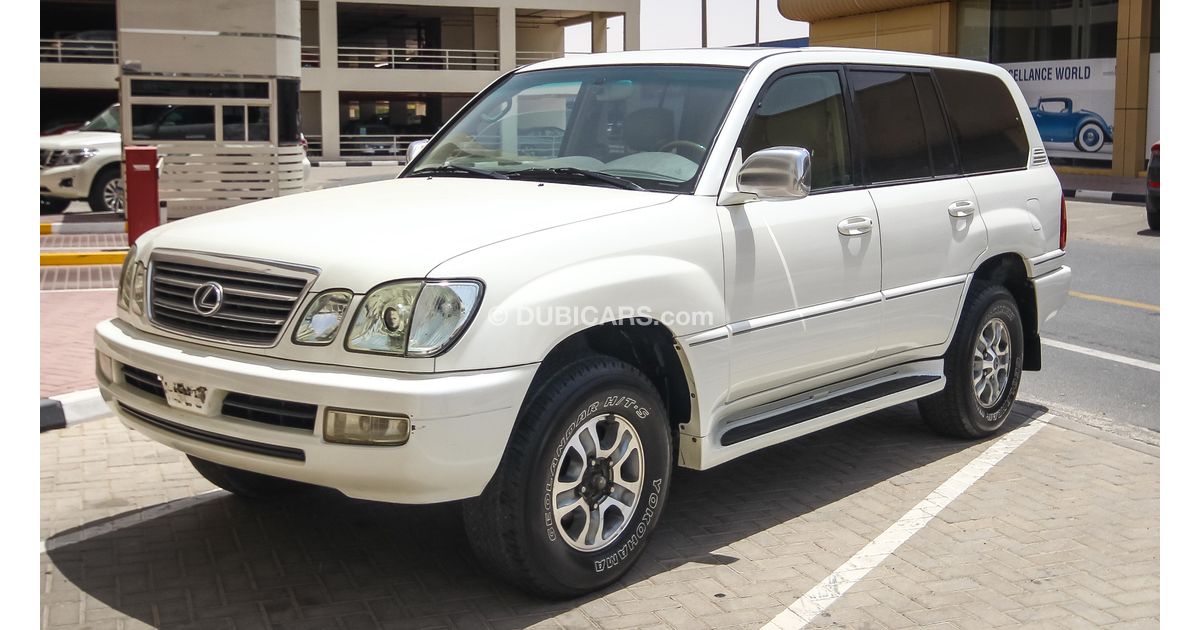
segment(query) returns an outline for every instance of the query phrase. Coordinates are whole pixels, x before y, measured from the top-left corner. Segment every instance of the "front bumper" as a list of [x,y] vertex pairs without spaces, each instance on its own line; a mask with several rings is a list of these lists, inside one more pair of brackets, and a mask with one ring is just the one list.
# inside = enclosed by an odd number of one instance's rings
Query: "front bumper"
[[42,196],[65,199],[79,199],[86,198],[89,192],[90,178],[83,164],[78,165],[54,167],[41,169],[40,176],[40,192]]
[[[401,503],[432,503],[478,496],[494,474],[506,446],[521,402],[538,366],[534,364],[493,370],[436,374],[399,373],[338,367],[266,358],[189,344],[146,333],[114,318],[96,327],[97,375],[102,396],[124,424],[161,443],[194,456],[236,468],[337,489],[350,497]],[[312,430],[281,427],[224,415],[219,404],[210,416],[169,406],[164,399],[125,382],[122,367],[127,366],[207,388],[211,397],[233,393],[317,405],[316,421]],[[327,443],[322,439],[322,422],[326,406],[388,414],[408,414],[414,428],[407,444],[396,446],[362,446]],[[300,459],[278,454],[300,452]]]

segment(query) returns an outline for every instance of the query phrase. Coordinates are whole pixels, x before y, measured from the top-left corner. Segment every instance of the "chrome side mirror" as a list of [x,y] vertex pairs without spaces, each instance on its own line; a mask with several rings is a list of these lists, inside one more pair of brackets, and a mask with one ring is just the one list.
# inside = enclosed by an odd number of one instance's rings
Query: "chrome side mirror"
[[429,142],[428,138],[427,139],[415,140],[409,143],[406,150],[406,163],[412,163]]
[[796,147],[773,147],[755,152],[744,161],[737,174],[736,182],[738,192],[755,195],[759,200],[776,200],[799,199],[806,197],[811,192],[811,154],[808,149]]

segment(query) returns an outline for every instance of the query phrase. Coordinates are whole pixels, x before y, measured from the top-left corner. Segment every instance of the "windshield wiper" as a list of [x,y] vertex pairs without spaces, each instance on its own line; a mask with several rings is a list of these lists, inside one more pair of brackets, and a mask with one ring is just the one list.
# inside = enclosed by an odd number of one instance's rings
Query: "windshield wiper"
[[600,172],[573,167],[557,167],[553,168],[532,168],[508,172],[509,177],[520,176],[549,177],[580,177],[609,184],[623,189],[643,191],[642,187],[632,181],[621,177]]
[[438,174],[467,174],[479,177],[485,177],[497,179],[509,179],[504,173],[453,164],[446,164],[444,165],[421,169],[412,173],[412,175],[425,175],[430,176]]

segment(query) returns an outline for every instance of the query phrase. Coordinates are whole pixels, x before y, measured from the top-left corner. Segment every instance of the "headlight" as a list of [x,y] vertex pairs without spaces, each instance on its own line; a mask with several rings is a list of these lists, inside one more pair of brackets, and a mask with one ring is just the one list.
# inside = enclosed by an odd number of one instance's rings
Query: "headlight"
[[118,292],[118,308],[126,310],[129,310],[130,299],[133,282],[133,276],[137,251],[136,244],[129,248],[120,272]]
[[466,326],[474,312],[482,287],[476,282],[437,282],[425,284],[416,303],[407,348],[407,355],[424,357],[436,355],[448,346]]
[[81,149],[71,149],[62,151],[57,154],[50,166],[64,166],[81,164],[82,163],[98,154],[97,150],[93,148],[83,148]]
[[459,281],[403,281],[380,286],[365,297],[355,316],[345,345],[350,350],[423,357],[435,356],[449,347],[466,327],[478,306],[483,287],[478,281],[463,280]]
[[325,345],[333,341],[339,329],[344,316],[353,296],[349,290],[331,290],[318,295],[311,303],[298,324],[293,339],[295,343],[305,345]]

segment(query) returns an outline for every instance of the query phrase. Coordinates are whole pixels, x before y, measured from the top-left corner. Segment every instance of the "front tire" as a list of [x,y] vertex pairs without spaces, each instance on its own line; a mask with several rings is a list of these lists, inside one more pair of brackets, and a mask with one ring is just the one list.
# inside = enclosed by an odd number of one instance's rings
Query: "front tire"
[[955,437],[974,439],[985,437],[998,431],[1006,419],[1016,398],[1023,369],[1023,330],[1017,304],[1007,289],[998,285],[971,285],[963,311],[963,315],[944,361],[947,384],[943,391],[919,400],[919,407],[924,420],[938,432]]
[[189,460],[200,475],[213,484],[233,494],[247,499],[262,500],[275,499],[308,487],[301,483],[234,468],[188,455]]
[[496,474],[480,497],[465,502],[463,512],[466,533],[477,557],[486,568],[521,589],[539,596],[563,598],[586,594],[614,582],[630,568],[642,552],[664,508],[673,462],[674,443],[666,410],[653,385],[635,367],[615,359],[596,356],[569,363],[535,388],[518,421]]
[[89,206],[93,212],[113,212],[119,214],[123,213],[125,206],[123,182],[119,166],[114,165],[105,168],[98,173],[92,185],[88,199]]
[[1150,230],[1159,231],[1160,227],[1159,218],[1160,220],[1159,211],[1156,209],[1151,210],[1148,206],[1147,211],[1147,223]]

